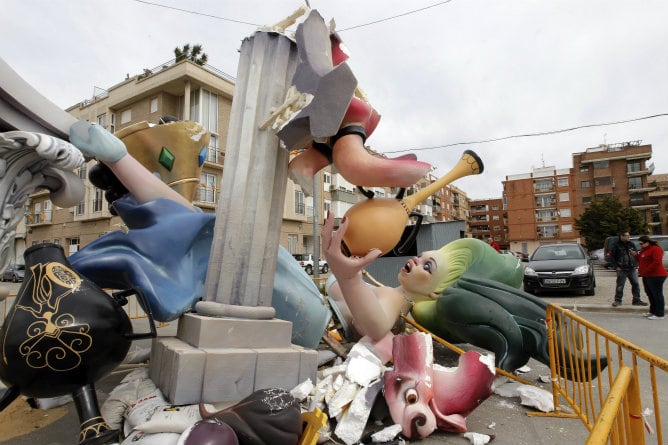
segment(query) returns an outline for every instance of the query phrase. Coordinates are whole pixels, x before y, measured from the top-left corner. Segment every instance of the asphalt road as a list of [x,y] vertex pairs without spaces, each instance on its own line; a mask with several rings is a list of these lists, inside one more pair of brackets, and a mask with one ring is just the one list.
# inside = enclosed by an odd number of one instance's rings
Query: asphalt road
[[[542,296],[545,300],[568,308],[595,324],[661,357],[668,358],[668,320],[650,321],[641,316],[647,308],[631,306],[630,285],[626,284],[623,305],[617,308],[612,308],[615,284],[615,272],[597,268],[596,272],[597,286],[594,296],[554,295]],[[469,431],[496,435],[493,445],[539,445],[584,444],[589,433],[579,420],[543,417],[533,417],[525,415],[532,409],[522,406],[517,399],[493,395],[467,417]],[[52,445],[69,445],[77,441],[78,423],[75,407],[70,402],[67,415],[50,425],[4,442],[0,445],[31,445],[35,444]],[[437,432],[422,441],[412,443],[462,445],[472,443],[461,435]],[[101,404],[123,377],[124,373],[117,373],[103,379],[95,385]],[[530,371],[521,377],[537,383],[540,376],[549,375],[549,368],[531,359],[528,364]],[[668,418],[668,398],[660,392],[660,400],[664,419]],[[159,335],[174,335],[173,326],[159,329]],[[12,291],[18,290],[18,284],[2,283]],[[663,374],[659,376],[659,382],[668,385],[668,379]],[[549,390],[549,385],[539,383],[544,389]],[[668,430],[668,426],[663,424],[664,435]],[[440,352],[447,355],[450,351]]]

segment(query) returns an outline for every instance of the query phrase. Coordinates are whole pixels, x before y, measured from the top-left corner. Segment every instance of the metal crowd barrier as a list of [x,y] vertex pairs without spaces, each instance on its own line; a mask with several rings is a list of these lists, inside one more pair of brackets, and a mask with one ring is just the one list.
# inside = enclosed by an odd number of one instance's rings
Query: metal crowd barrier
[[[642,445],[648,443],[664,444],[659,387],[668,385],[668,361],[598,326],[559,306],[550,304],[547,309],[546,316],[550,353],[550,365],[555,413],[534,413],[538,415],[579,418],[591,433],[587,445],[613,444]],[[562,399],[571,408],[563,410]]]

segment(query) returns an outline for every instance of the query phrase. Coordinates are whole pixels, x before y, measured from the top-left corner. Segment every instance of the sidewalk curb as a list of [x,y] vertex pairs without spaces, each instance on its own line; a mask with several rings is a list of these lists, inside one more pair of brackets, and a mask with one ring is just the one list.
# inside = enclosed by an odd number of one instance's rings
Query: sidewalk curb
[[585,304],[570,303],[566,304],[559,304],[561,307],[577,312],[577,311],[590,312],[633,313],[644,314],[649,310],[649,306],[639,306],[625,305],[614,307],[612,305],[596,304]]

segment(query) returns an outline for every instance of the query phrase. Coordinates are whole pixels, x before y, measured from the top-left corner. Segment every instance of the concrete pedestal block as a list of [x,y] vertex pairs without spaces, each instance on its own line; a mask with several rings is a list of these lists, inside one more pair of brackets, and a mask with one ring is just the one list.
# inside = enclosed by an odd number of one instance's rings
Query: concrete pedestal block
[[204,379],[202,401],[208,403],[240,400],[249,395],[254,391],[258,352],[252,349],[220,348],[222,349],[206,349],[206,364],[204,370]]
[[179,317],[177,337],[193,346],[200,348],[282,348],[291,346],[292,330],[292,322],[278,319],[264,320],[260,322],[256,320],[232,318],[218,318],[189,313]]
[[206,317],[195,314],[186,314],[180,318],[176,337],[161,337],[154,340],[150,360],[149,375],[168,401],[176,405],[191,404],[200,402],[215,403],[241,400],[257,390],[268,388],[280,388],[289,390],[306,379],[316,382],[317,362],[317,351],[291,344],[291,323],[281,320],[250,320]]

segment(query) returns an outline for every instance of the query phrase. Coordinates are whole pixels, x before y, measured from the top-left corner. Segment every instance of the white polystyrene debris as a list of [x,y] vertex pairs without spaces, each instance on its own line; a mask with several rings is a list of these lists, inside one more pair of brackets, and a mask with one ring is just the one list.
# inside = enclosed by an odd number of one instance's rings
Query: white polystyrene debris
[[494,393],[502,397],[519,397],[518,389],[521,384],[517,382],[511,382],[513,381],[498,386],[494,388]]
[[388,442],[396,437],[402,430],[402,426],[398,424],[394,424],[383,429],[371,435],[372,442],[377,443]]
[[489,354],[481,354],[479,358],[479,361],[486,365],[490,371],[491,374],[496,374],[495,357],[496,356],[492,353],[487,353]]
[[335,393],[328,403],[329,412],[329,416],[336,419],[342,412],[355,398],[360,390],[360,386],[351,381],[345,381],[345,382],[341,389]]
[[539,377],[539,381],[541,381],[543,383],[547,383],[551,382],[551,377],[548,375],[540,375]]
[[465,438],[469,439],[472,445],[483,445],[488,444],[492,440],[493,436],[488,435],[479,433],[471,432],[467,432],[463,434]]
[[543,389],[530,385],[521,385],[518,390],[520,395],[521,404],[527,406],[533,407],[545,412],[550,412],[554,411],[553,395],[549,392]]
[[368,386],[371,382],[376,380],[381,377],[384,371],[384,366],[380,359],[361,343],[357,343],[351,350],[348,356],[348,360],[346,370],[346,378],[362,386]]
[[301,401],[305,400],[308,395],[314,390],[314,386],[310,378],[307,379],[290,390],[290,393],[296,400]]
[[495,422],[492,422],[486,427],[490,429],[495,429],[496,424]]
[[517,373],[526,373],[531,371],[531,369],[529,366],[525,365],[516,370]]
[[368,420],[369,415],[375,399],[383,386],[383,380],[378,380],[369,386],[365,387],[360,390],[348,409],[344,412],[335,429],[335,435],[348,445],[352,445],[358,443],[361,438]]

